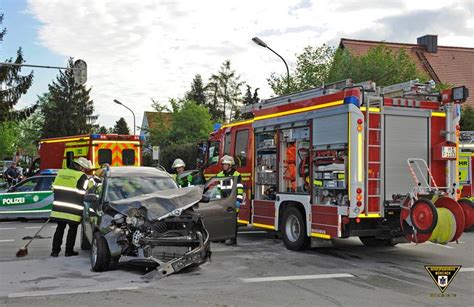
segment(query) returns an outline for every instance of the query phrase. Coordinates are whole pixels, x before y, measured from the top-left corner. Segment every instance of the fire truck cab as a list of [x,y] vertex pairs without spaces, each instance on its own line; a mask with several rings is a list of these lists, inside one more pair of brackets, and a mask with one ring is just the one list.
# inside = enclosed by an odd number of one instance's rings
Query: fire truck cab
[[106,163],[112,166],[140,166],[142,159],[141,149],[143,142],[142,136],[134,135],[102,134],[92,134],[88,135],[83,135],[43,139],[39,142],[39,159],[34,163],[39,163],[40,170],[49,169],[57,169],[66,168],[75,158],[84,157],[90,160],[94,168],[98,168],[101,165]]
[[381,88],[370,82],[355,85],[349,79],[331,85],[289,95],[269,99],[245,108],[244,112],[252,114],[252,119],[224,125],[212,133],[207,144],[205,174],[207,178],[214,176],[220,168],[218,161],[225,154],[233,155],[246,188],[246,199],[240,208],[238,223],[279,231],[287,248],[298,251],[309,246],[311,238],[324,239],[359,237],[364,244],[370,246],[381,246],[410,241],[421,243],[425,241],[444,243],[457,240],[466,227],[474,223],[474,209],[470,203],[464,205],[457,201],[460,196],[459,182],[457,174],[459,123],[459,104],[467,98],[467,89],[463,87],[432,94],[430,84],[421,84],[416,80]]

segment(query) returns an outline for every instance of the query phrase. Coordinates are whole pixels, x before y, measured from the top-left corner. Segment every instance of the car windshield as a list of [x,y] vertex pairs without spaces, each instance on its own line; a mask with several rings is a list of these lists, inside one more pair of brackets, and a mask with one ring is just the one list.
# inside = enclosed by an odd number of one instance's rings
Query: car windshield
[[175,182],[172,178],[162,177],[112,177],[108,179],[108,183],[106,195],[106,199],[109,201],[115,201],[134,197],[152,193],[159,191],[173,189],[177,189],[177,186]]

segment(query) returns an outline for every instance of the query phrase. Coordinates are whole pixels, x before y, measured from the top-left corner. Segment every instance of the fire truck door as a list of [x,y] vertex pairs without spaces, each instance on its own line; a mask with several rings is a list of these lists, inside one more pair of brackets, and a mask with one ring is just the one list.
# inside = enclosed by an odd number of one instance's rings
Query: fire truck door
[[237,226],[237,218],[235,205],[236,201],[236,180],[232,177],[214,177],[209,180],[204,187],[203,199],[207,200],[200,202],[198,208],[195,208],[195,211],[201,214],[204,218],[204,223],[212,241],[229,239],[235,237]]
[[407,159],[412,158],[418,158],[423,159],[429,163],[429,124],[428,117],[411,116],[390,114],[385,116],[385,173],[385,199],[391,199],[393,194],[405,194],[411,191],[415,184],[408,170],[407,163]]

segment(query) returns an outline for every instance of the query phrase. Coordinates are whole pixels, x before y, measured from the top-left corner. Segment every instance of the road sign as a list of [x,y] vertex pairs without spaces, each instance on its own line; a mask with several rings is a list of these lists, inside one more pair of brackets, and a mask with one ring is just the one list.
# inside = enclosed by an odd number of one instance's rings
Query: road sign
[[159,146],[154,146],[152,147],[153,151],[153,160],[159,160],[159,156],[160,150]]
[[74,78],[76,85],[83,85],[86,83],[87,79],[87,65],[85,61],[80,59],[79,59],[74,62],[73,72],[74,74]]

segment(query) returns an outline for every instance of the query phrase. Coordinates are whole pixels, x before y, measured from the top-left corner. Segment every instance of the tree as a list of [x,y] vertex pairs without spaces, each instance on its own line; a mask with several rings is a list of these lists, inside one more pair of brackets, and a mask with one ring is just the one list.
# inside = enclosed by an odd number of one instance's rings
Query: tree
[[205,88],[203,84],[202,77],[198,74],[196,74],[191,85],[191,90],[185,94],[185,100],[188,100],[196,102],[196,104],[201,105],[206,105],[206,101]]
[[381,86],[399,83],[414,79],[427,80],[427,76],[417,70],[415,63],[403,48],[395,52],[391,50],[383,44],[370,48],[366,54],[359,56],[355,56],[347,49],[339,49],[336,51],[331,47],[327,45],[323,45],[319,47],[305,47],[302,53],[297,56],[297,64],[295,70],[291,73],[289,91],[286,79],[286,75],[277,75],[273,73],[268,80],[269,84],[276,95],[281,95],[321,86],[324,84],[338,81],[346,79],[352,79],[355,83],[370,80]]
[[297,56],[297,62],[296,67],[290,74],[290,84],[288,85],[286,74],[278,75],[273,72],[268,80],[270,86],[276,95],[282,95],[304,90],[314,87],[320,86],[327,80],[332,63],[335,51],[334,48],[324,44],[324,45],[317,47],[308,46],[304,48],[302,53]]
[[[14,66],[0,65],[0,85],[4,86],[0,88],[0,123],[3,123],[7,121],[15,121],[24,120],[30,116],[37,108],[37,104],[18,111],[14,110],[14,106],[19,102],[21,95],[25,94],[32,84],[33,78],[33,72],[31,72],[27,75],[20,75],[21,67],[19,66]],[[10,63],[21,64],[25,62],[21,48],[19,47],[15,61],[11,58],[5,60],[5,62]],[[0,29],[0,42],[2,41],[6,33],[6,28]],[[4,15],[0,12],[0,24],[2,24]]]
[[373,81],[380,86],[385,86],[403,82],[414,79],[427,80],[427,76],[417,70],[415,62],[410,57],[403,47],[396,52],[394,52],[383,44],[370,48],[366,54],[359,56],[352,55],[348,49],[339,49],[336,53],[328,76],[326,82],[333,82],[345,79],[351,79],[355,82],[361,82],[369,80]]
[[192,143],[202,139],[207,139],[207,138],[212,130],[212,125],[210,115],[206,107],[197,105],[194,101],[185,101],[180,109],[174,111],[172,118],[172,123],[169,136],[171,143],[180,144]]
[[113,129],[113,133],[127,135],[131,134],[128,126],[124,118],[122,116],[116,123]]
[[258,92],[259,88],[257,88],[255,89],[253,95],[251,86],[247,85],[246,84],[247,89],[243,99],[243,104],[246,105],[252,105],[257,103],[261,100],[260,99],[258,96]]
[[474,131],[474,108],[470,106],[464,106],[461,112],[461,116],[460,123],[461,131]]
[[104,126],[100,126],[99,128],[95,130],[95,133],[101,134],[105,134],[112,133],[113,129],[112,128],[108,128]]
[[232,69],[230,60],[225,60],[217,74],[212,75],[208,86],[211,90],[213,100],[212,103],[213,107],[217,106],[217,110],[222,110],[222,118],[223,122],[226,122],[227,118],[231,119],[236,117],[236,114],[240,108],[240,103],[242,99],[241,87],[245,83],[240,81],[240,76],[236,74],[236,71]]
[[[48,103],[41,108],[45,119],[43,130],[43,137],[54,137],[85,134],[91,133],[97,127],[94,123],[97,118],[93,113],[94,111],[93,102],[90,98],[90,89],[86,89],[84,85],[79,85],[75,84],[72,70],[67,70],[64,72],[60,72],[57,78],[53,83],[49,85],[49,98]],[[69,67],[73,67],[73,59],[69,58]]]
[[7,121],[3,122],[0,122],[0,159],[11,159],[14,155],[16,151],[16,146],[17,142],[16,141],[19,128],[18,123],[11,121]]

